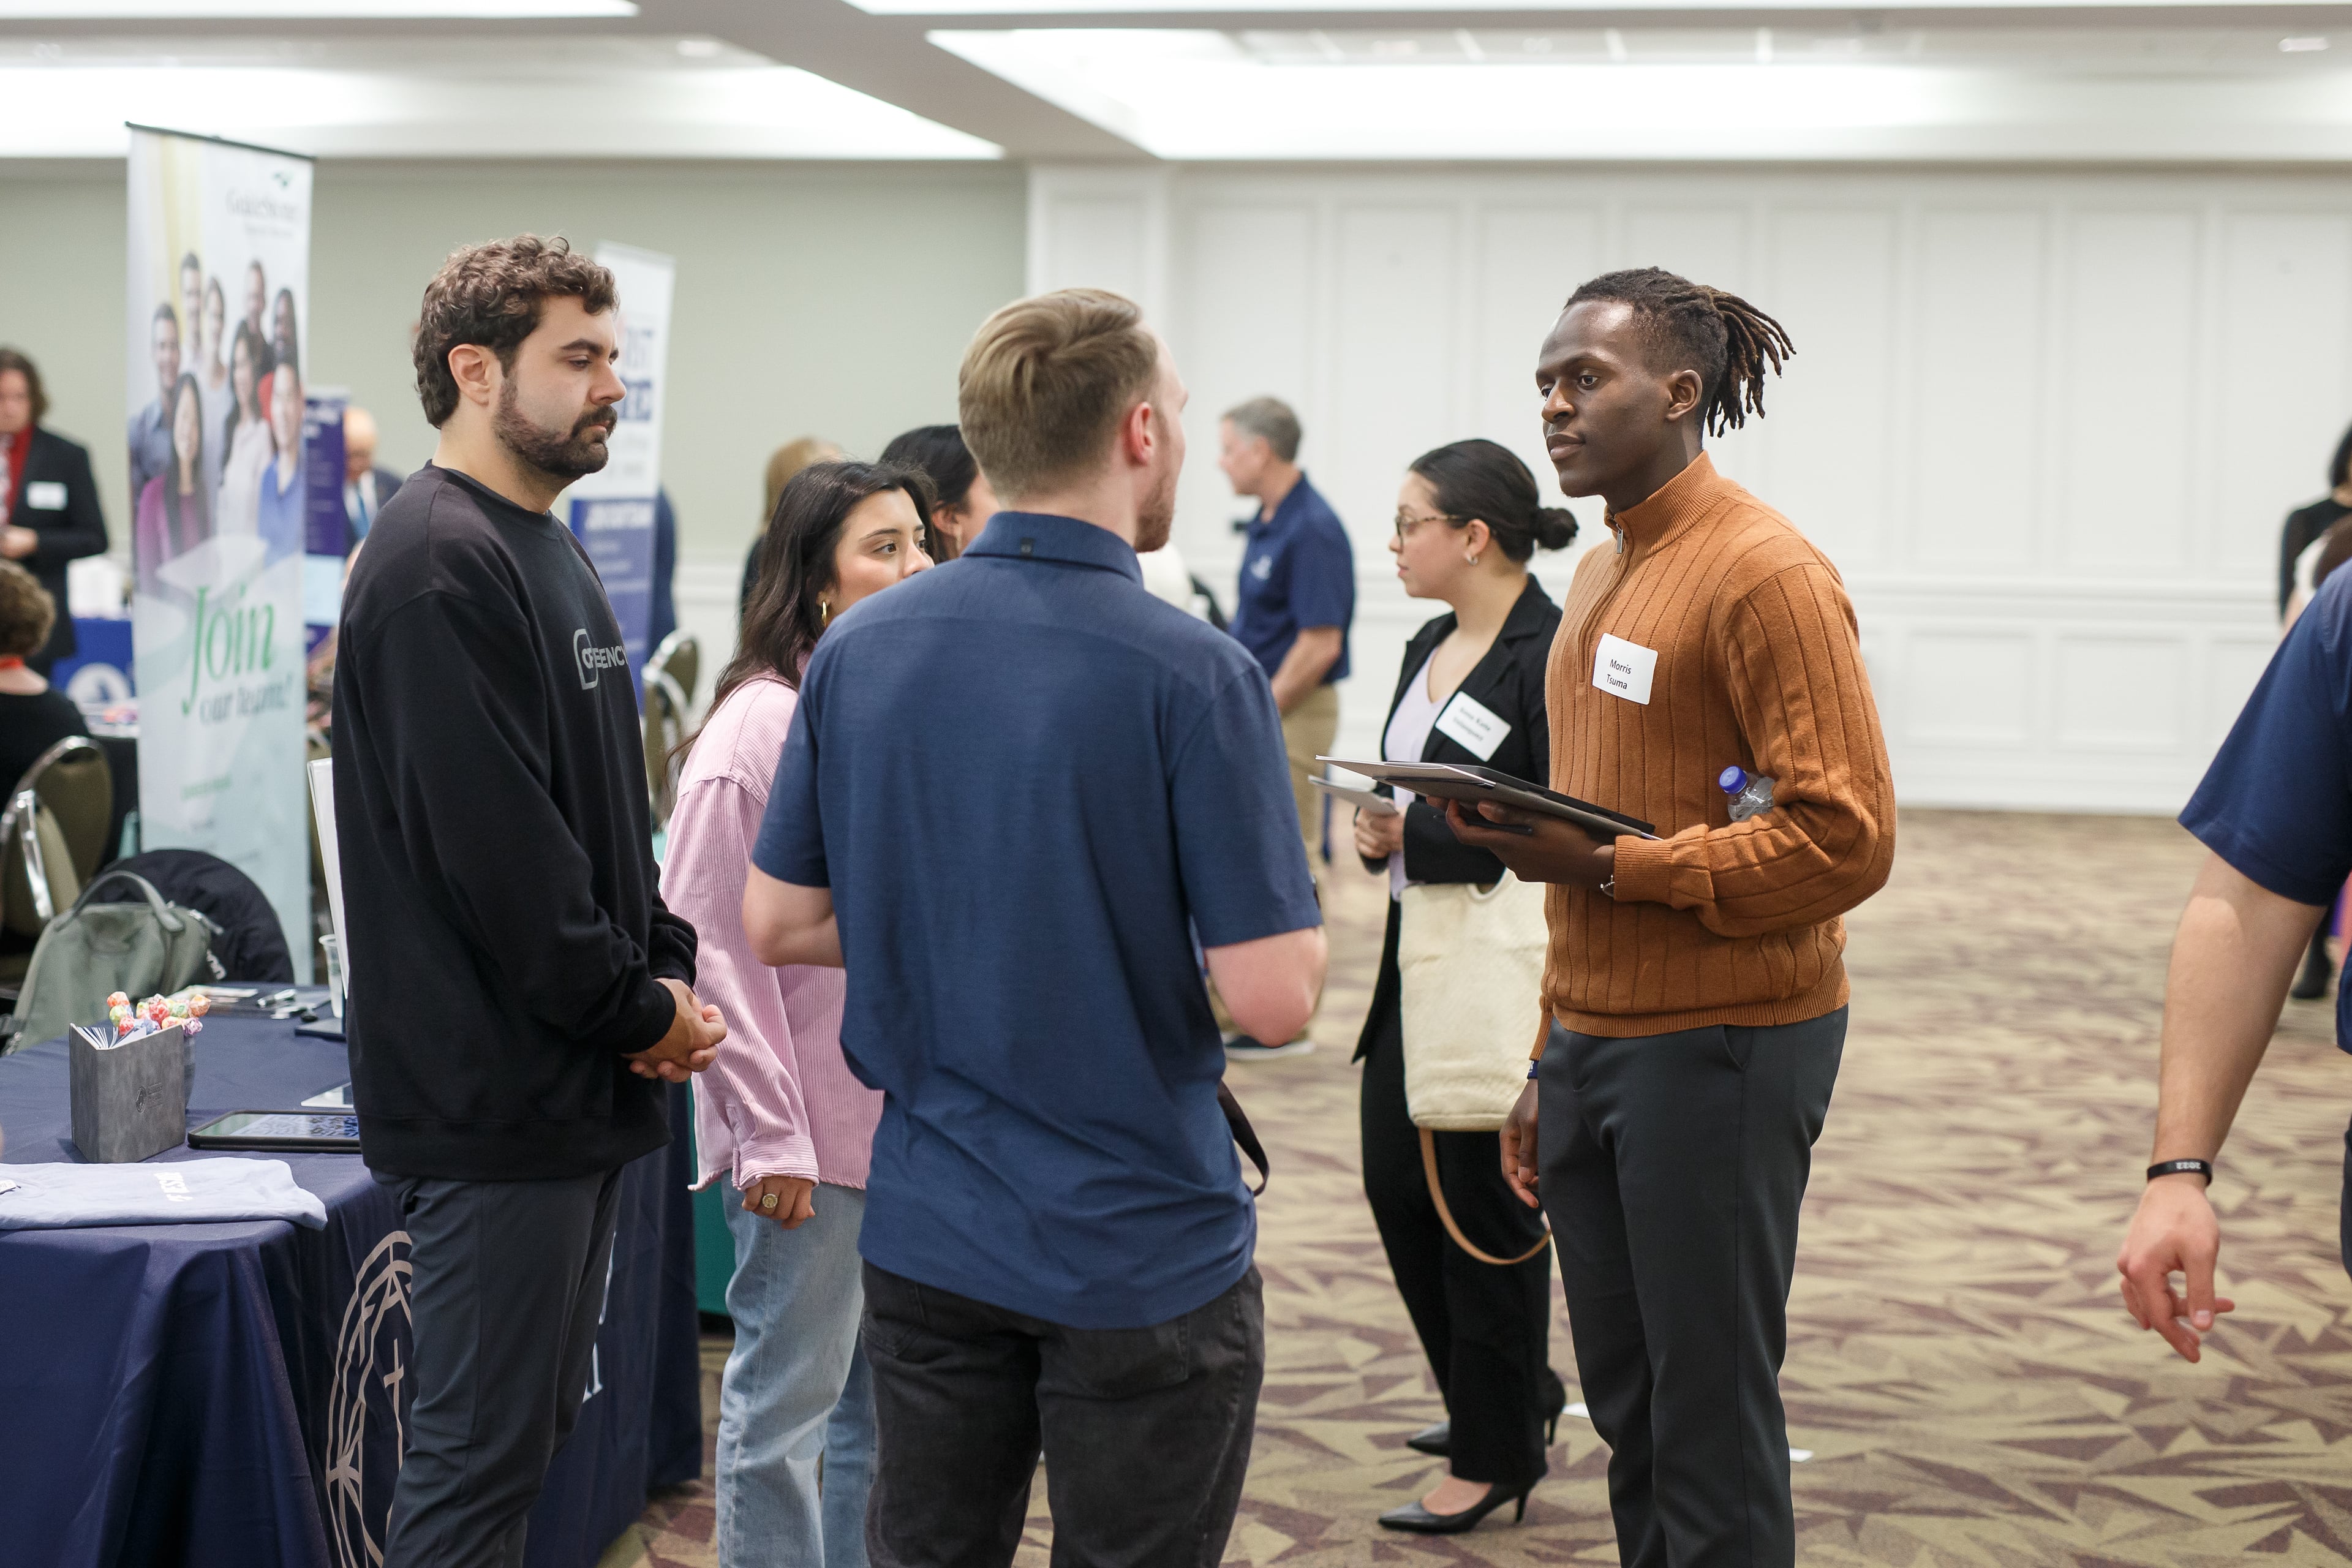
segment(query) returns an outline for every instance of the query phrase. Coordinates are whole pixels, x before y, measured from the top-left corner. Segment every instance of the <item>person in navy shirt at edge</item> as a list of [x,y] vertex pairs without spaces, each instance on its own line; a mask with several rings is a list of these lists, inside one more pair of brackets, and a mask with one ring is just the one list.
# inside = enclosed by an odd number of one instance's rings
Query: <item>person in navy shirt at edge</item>
[[[1309,782],[1335,742],[1339,713],[1336,683],[1349,674],[1349,644],[1355,589],[1352,552],[1345,528],[1296,461],[1303,432],[1295,412],[1279,399],[1262,395],[1230,409],[1221,419],[1219,464],[1236,494],[1257,500],[1260,512],[1251,525],[1230,630],[1266,672],[1281,720],[1293,795],[1311,867],[1323,847],[1323,799]],[[1263,1058],[1312,1050],[1303,1032],[1296,1040],[1262,1042],[1244,1032],[1227,1037],[1228,1054],[1235,1059]]]
[[[879,1445],[866,1535],[875,1565],[1011,1563],[1040,1452],[1047,1458],[1057,1558],[1172,1567],[1219,1562],[1243,1486],[1265,1358],[1254,1212],[1218,1098],[1223,1061],[1195,949],[1243,1026],[1284,1040],[1306,1020],[1323,979],[1327,951],[1283,767],[1280,725],[1263,669],[1242,647],[1146,591],[1136,554],[1168,539],[1183,453],[1181,384],[1161,342],[1126,299],[1075,289],[1007,305],[980,328],[960,371],[960,426],[1003,505],[960,558],[851,608],[809,661],[744,895],[745,930],[763,963],[846,964],[843,1049],[859,1080],[884,1091],[861,1243]],[[954,780],[961,806],[938,810],[940,781]]]
[[[2218,1153],[2275,1027],[2293,976],[2318,922],[2352,871],[2352,572],[2335,573],[2284,638],[2179,820],[2212,853],[2200,871],[2177,930],[2165,992],[2156,1131],[2146,1187],[2117,1260],[2126,1304],[2140,1325],[2161,1335],[2186,1361],[2199,1361],[2202,1337],[2234,1303],[2213,1293],[2221,1229],[2208,1194]],[[2339,987],[2336,1026],[2338,1047],[2352,1051],[2352,988]],[[2347,1139],[2347,1194],[2340,1245],[2352,1270],[2352,1139]]]

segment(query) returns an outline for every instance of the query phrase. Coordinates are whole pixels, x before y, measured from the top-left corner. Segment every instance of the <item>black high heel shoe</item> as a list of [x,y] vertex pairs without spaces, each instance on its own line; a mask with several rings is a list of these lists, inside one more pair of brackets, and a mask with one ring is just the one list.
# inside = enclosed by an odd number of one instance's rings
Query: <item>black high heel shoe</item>
[[1535,1483],[1531,1482],[1513,1493],[1499,1485],[1491,1486],[1486,1497],[1469,1508],[1451,1514],[1436,1514],[1427,1510],[1419,1500],[1379,1515],[1377,1522],[1382,1527],[1402,1531],[1429,1535],[1465,1533],[1475,1528],[1486,1517],[1507,1502],[1516,1503],[1514,1523],[1523,1521],[1528,1500]]

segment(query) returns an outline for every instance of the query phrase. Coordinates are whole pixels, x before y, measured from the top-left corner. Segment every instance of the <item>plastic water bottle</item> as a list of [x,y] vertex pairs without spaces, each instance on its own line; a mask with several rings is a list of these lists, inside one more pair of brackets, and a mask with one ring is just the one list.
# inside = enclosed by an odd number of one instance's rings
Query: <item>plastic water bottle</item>
[[1730,820],[1736,823],[1771,808],[1775,781],[1771,778],[1750,774],[1737,764],[1724,769],[1717,780],[1719,787],[1730,797],[1728,808]]

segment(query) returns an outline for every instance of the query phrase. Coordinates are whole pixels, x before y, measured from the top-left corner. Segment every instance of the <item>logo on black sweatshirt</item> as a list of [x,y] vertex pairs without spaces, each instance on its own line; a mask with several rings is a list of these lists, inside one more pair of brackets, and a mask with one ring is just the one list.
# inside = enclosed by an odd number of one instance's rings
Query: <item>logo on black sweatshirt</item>
[[582,689],[592,689],[598,686],[603,670],[626,667],[625,645],[598,646],[590,642],[590,630],[584,626],[574,631],[573,650]]

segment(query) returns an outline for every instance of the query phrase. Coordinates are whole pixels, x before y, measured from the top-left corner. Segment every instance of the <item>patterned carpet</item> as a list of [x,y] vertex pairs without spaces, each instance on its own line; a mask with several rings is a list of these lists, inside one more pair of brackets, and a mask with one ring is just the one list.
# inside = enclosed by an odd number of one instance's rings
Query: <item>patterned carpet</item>
[[[2327,1005],[2292,1004],[2221,1166],[2225,1285],[2242,1304],[2195,1368],[2178,1362],[2122,1312],[2112,1262],[2147,1157],[2164,962],[2170,931],[2201,850],[2164,820],[1909,813],[1893,884],[1853,920],[1853,1026],[1807,1207],[1785,1384],[1793,1443],[1815,1455],[1795,1472],[1803,1563],[2010,1566],[2352,1563],[2352,1289],[2336,1253],[2337,1194],[2352,1067],[2334,1049]],[[1237,1068],[1233,1080],[1271,1147],[1277,1174],[1261,1208],[1270,1362],[1247,1495],[1229,1564],[1612,1563],[1601,1445],[1587,1425],[1563,1420],[1551,1475],[1517,1528],[1498,1516],[1468,1538],[1426,1542],[1378,1531],[1371,1516],[1423,1490],[1436,1470],[1402,1438],[1441,1413],[1360,1195],[1350,1053],[1376,963],[1382,888],[1345,867],[1330,879],[1334,973],[1311,1056]],[[658,1499],[605,1565],[715,1563],[708,1482]],[[1041,1487],[1023,1568],[1044,1568],[1050,1534]],[[1565,1325],[1555,1327],[1553,1363],[1574,1384]],[[704,1349],[711,1401],[724,1343]]]

